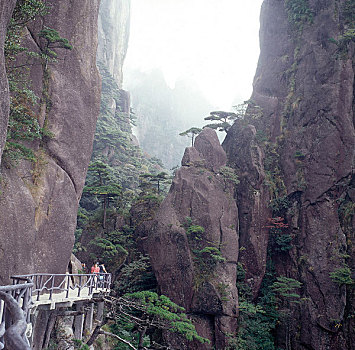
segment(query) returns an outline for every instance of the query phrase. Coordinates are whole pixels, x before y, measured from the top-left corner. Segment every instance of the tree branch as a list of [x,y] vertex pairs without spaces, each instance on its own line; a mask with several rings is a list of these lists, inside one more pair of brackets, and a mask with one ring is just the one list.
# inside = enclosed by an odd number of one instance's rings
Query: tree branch
[[138,349],[131,344],[131,343],[124,339],[120,337],[119,336],[109,332],[104,331],[100,331],[99,334],[104,334],[102,335],[110,336],[120,341],[121,342],[122,342],[129,346],[131,349],[136,350]]

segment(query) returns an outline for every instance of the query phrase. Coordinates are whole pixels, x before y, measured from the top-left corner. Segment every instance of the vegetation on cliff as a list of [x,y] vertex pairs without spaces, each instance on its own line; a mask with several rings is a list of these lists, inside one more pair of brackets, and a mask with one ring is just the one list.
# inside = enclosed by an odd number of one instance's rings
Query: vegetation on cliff
[[[240,230],[243,246],[239,260],[245,273],[240,289],[250,288],[250,301],[256,310],[260,307],[265,311],[265,284],[273,296],[270,300],[276,313],[255,312],[252,317],[259,320],[266,316],[268,326],[265,334],[272,335],[260,348],[301,349],[305,347],[322,349],[328,347],[350,349],[354,338],[354,280],[354,239],[353,233],[354,201],[353,193],[354,183],[350,158],[353,158],[354,142],[353,114],[354,104],[353,94],[354,28],[354,1],[325,1],[321,3],[304,0],[285,0],[276,9],[265,2],[263,15],[265,20],[262,30],[262,50],[254,84],[253,97],[263,113],[256,119],[251,118],[248,108],[244,122],[237,122],[229,131],[225,145],[232,166],[236,168],[241,182],[236,197],[241,211],[248,218]],[[254,344],[260,341],[260,333],[250,332],[252,323],[242,323],[237,336],[247,344]],[[279,54],[272,65],[269,60],[275,53]],[[252,226],[257,222],[263,226],[258,230]],[[263,256],[261,265],[257,266],[259,256]],[[343,90],[349,98],[343,102]],[[241,309],[241,322],[246,313]],[[257,282],[261,275],[263,280],[260,286]],[[325,27],[325,18],[330,18]],[[239,296],[243,302],[243,291]],[[341,77],[346,76],[346,83]]]
[[10,95],[10,107],[9,122],[7,132],[7,140],[5,146],[4,155],[5,165],[10,166],[17,163],[19,160],[24,159],[33,161],[37,160],[34,149],[31,146],[31,142],[36,141],[45,142],[46,138],[51,137],[51,133],[47,130],[46,125],[40,122],[40,105],[47,103],[46,98],[47,91],[43,91],[41,97],[37,96],[33,90],[30,75],[30,68],[35,65],[42,65],[44,80],[48,74],[48,62],[55,62],[59,55],[52,49],[72,49],[72,47],[67,39],[61,37],[55,29],[43,27],[38,35],[45,40],[44,46],[38,51],[33,51],[24,46],[23,42],[27,28],[26,26],[38,17],[46,14],[51,9],[42,1],[37,0],[33,1],[23,0],[17,2],[11,19],[8,28],[5,42],[4,51],[6,62],[6,69],[9,83]]

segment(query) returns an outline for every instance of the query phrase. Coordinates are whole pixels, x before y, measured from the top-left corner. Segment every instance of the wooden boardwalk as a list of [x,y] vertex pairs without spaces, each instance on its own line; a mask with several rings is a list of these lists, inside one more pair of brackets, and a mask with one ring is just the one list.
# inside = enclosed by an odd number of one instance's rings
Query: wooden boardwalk
[[56,304],[70,303],[71,304],[82,301],[90,300],[94,297],[100,294],[106,294],[110,292],[110,290],[106,288],[97,288],[90,294],[90,287],[84,287],[81,291],[80,296],[78,296],[78,292],[76,289],[72,290],[69,290],[69,294],[65,291],[58,293],[53,293],[51,299],[49,298],[50,294],[49,293],[45,293],[41,295],[39,300],[32,299],[32,309],[40,306],[49,305],[51,310],[56,308]]

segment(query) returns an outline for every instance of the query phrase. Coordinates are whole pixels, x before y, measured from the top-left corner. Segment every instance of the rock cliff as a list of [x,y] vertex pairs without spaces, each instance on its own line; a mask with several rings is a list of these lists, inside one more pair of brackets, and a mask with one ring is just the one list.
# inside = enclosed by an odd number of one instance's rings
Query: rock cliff
[[6,30],[16,3],[16,0],[12,0],[5,2],[1,2],[0,7],[0,165],[1,163],[1,157],[6,139],[6,133],[8,121],[9,109],[9,91],[8,84],[5,67],[4,48],[4,43],[6,34]]
[[[354,342],[354,290],[350,282],[334,279],[334,273],[354,270],[354,181],[353,166],[355,145],[354,116],[354,57],[355,51],[354,34],[354,5],[352,1],[337,1],[265,0],[262,8],[260,37],[261,53],[254,81],[252,100],[245,120],[237,122],[230,130],[223,145],[229,160],[240,176],[241,183],[237,196],[240,221],[240,245],[247,248],[241,252],[240,260],[246,269],[246,278],[257,298],[266,267],[267,246],[277,275],[290,277],[303,283],[300,290],[301,302],[290,307],[292,322],[282,319],[276,335],[277,345],[286,349],[352,349]],[[282,217],[288,226],[284,238],[290,239],[290,245],[281,247],[281,240],[274,244],[268,238],[267,227],[269,217]]]
[[[32,82],[32,89],[40,98],[37,116],[39,126],[46,129],[48,137],[40,143],[36,141],[25,145],[34,151],[35,157],[32,162],[25,160],[14,166],[1,168],[0,229],[2,262],[6,255],[6,263],[2,264],[0,282],[5,285],[10,275],[38,272],[64,273],[69,260],[74,239],[78,201],[81,195],[92,150],[92,145],[100,103],[100,78],[96,67],[97,19],[100,1],[62,1],[48,0],[49,12],[44,16],[39,16],[24,29],[22,40],[24,46],[39,54],[43,53],[46,43],[43,37],[38,34],[45,27],[55,29],[61,37],[68,39],[73,48],[69,50],[53,48],[58,56],[57,61],[45,64],[38,62],[29,68]],[[7,96],[1,95],[1,107],[7,110]],[[1,116],[1,124],[5,125],[7,116],[5,112]],[[2,24],[1,31],[3,40],[6,24]],[[1,69],[2,73],[4,69],[3,63]],[[13,1],[7,3],[9,7]]]
[[[125,58],[127,53],[130,27],[130,0],[107,0],[101,2],[98,20],[98,39],[97,60],[98,64],[102,69],[102,74],[107,73],[113,78],[119,89],[119,98],[111,98],[111,111],[113,115],[123,115],[129,125],[130,122],[129,117],[130,113],[131,101],[129,92],[122,89],[123,75],[122,71]],[[103,96],[102,102],[107,97]],[[131,132],[130,127],[128,132]]]
[[140,230],[144,249],[149,253],[154,271],[161,291],[175,302],[183,306],[194,321],[199,334],[210,339],[212,345],[200,344],[187,344],[183,340],[177,344],[175,339],[170,342],[180,349],[210,349],[214,346],[219,349],[226,348],[227,336],[235,330],[237,313],[236,266],[238,258],[238,218],[236,205],[229,191],[231,185],[229,177],[224,175],[226,155],[219,143],[215,130],[206,128],[196,139],[194,146],[186,149],[181,168],[176,173],[170,191],[158,210],[153,221]]

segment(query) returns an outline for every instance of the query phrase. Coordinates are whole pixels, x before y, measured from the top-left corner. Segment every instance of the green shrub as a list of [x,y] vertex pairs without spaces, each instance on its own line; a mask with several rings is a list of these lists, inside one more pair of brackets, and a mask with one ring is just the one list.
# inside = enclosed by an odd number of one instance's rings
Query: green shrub
[[205,230],[202,226],[196,225],[190,225],[186,230],[187,235],[191,238],[196,240],[200,240],[202,239],[201,235],[205,232]]
[[354,285],[355,281],[352,277],[352,272],[348,265],[344,265],[344,267],[338,268],[329,274],[330,277],[334,283],[341,285]]
[[[184,312],[184,309],[170,300],[166,295],[158,295],[157,293],[148,291],[142,291],[124,295],[124,298],[134,301],[136,304],[131,307],[130,313],[135,309],[142,311],[145,315],[144,319],[149,318],[161,320],[167,323],[164,327],[171,332],[178,333],[185,337],[188,341],[196,340],[201,343],[210,343],[210,341],[198,335],[194,326],[191,321]],[[154,324],[153,320],[151,324]]]
[[276,277],[276,281],[272,284],[271,288],[280,296],[284,298],[290,299],[291,302],[299,302],[298,299],[300,299],[300,295],[296,293],[295,294],[295,289],[299,289],[301,287],[302,283],[292,278],[288,278],[284,276]]
[[287,12],[289,21],[298,31],[302,31],[304,24],[308,23],[310,24],[313,22],[314,14],[312,10],[310,9],[308,0],[285,0],[285,5]]

